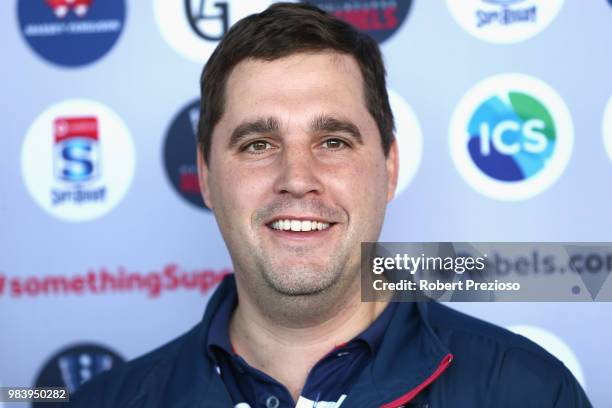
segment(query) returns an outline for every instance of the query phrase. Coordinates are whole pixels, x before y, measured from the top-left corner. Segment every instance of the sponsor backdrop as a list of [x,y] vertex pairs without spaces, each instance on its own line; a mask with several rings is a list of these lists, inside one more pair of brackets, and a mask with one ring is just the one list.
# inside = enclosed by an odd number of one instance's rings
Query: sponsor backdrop
[[[212,215],[199,196],[194,152],[200,70],[218,41],[235,21],[268,5],[271,1],[203,0],[137,2],[124,0],[11,0],[0,4],[0,35],[4,62],[0,66],[2,129],[0,175],[0,384],[18,386],[62,384],[73,390],[99,372],[148,351],[188,329],[199,320],[212,290],[224,274],[231,272],[231,264]],[[607,0],[577,1],[549,0],[318,0],[312,2],[348,21],[380,41],[388,67],[390,96],[396,119],[402,169],[397,196],[389,206],[382,241],[612,241],[612,58],[608,52],[612,35],[612,6]],[[604,303],[451,304],[457,308],[519,332],[541,343],[565,362],[584,385],[596,407],[612,406],[609,390],[612,305]]]

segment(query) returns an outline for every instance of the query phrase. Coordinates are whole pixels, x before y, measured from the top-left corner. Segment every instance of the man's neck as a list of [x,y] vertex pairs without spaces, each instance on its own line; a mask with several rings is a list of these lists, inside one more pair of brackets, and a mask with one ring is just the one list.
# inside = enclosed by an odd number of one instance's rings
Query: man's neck
[[230,320],[230,338],[235,351],[252,366],[268,374],[286,386],[294,399],[298,398],[305,383],[308,373],[317,362],[336,347],[349,341],[367,328],[383,311],[388,302],[361,302],[359,292],[355,292],[353,297],[345,299],[341,304],[337,304],[338,310],[316,323],[301,327],[297,325],[287,326],[260,312],[248,295],[241,296],[239,290],[239,303]]

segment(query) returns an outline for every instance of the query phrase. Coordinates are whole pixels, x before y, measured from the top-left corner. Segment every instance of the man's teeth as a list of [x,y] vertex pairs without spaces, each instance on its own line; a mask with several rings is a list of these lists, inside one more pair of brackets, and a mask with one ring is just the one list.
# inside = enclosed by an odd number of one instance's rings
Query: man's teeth
[[324,230],[330,227],[329,223],[315,221],[305,220],[306,221],[298,220],[278,220],[272,223],[271,226],[272,228],[277,230],[294,231],[307,231]]

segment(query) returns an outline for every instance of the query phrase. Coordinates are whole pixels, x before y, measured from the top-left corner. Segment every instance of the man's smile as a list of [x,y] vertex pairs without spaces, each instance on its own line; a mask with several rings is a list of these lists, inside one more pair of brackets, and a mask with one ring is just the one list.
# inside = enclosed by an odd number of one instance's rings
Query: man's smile
[[323,222],[315,220],[306,219],[306,220],[283,218],[285,219],[280,219],[269,224],[270,227],[276,230],[298,232],[319,231],[329,229],[331,224],[328,222]]
[[284,215],[275,217],[270,221],[265,224],[269,232],[271,232],[273,237],[284,239],[289,239],[308,240],[328,237],[330,232],[337,223],[330,220],[319,217],[309,216],[295,216]]

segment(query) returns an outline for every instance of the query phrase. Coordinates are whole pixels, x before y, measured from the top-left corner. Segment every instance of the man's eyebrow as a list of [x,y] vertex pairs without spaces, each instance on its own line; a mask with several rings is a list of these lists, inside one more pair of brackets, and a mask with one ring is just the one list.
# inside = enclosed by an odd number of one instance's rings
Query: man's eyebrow
[[265,134],[276,133],[279,131],[280,127],[279,121],[273,117],[262,118],[264,117],[244,122],[237,126],[233,131],[230,137],[229,144],[230,148],[236,145],[247,136],[251,134]]
[[312,120],[310,127],[313,133],[324,133],[331,132],[329,133],[340,132],[347,133],[355,139],[358,144],[363,144],[363,138],[357,126],[349,121],[340,119],[327,115],[319,115]]

